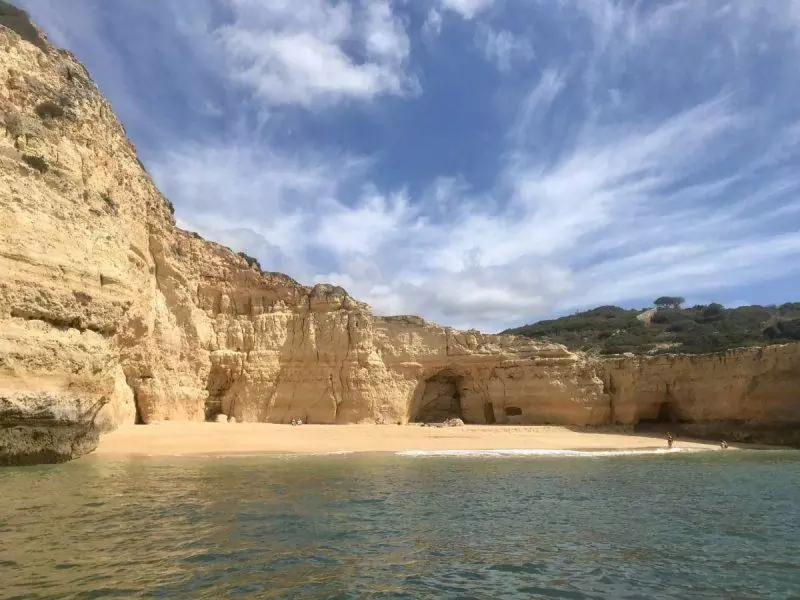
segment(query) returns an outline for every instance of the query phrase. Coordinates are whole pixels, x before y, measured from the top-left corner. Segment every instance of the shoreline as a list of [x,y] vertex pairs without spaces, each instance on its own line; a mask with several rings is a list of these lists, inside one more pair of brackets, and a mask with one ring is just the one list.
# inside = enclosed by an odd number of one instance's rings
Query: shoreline
[[[468,425],[450,428],[424,427],[417,425],[292,425],[250,423],[163,422],[149,425],[126,425],[114,432],[102,436],[97,449],[87,457],[133,458],[138,457],[216,457],[254,455],[296,455],[300,456],[377,453],[399,453],[405,456],[457,456],[472,455],[569,456],[631,454],[668,454],[665,438],[656,435],[624,433],[612,429],[584,431],[566,427],[544,426]],[[673,451],[703,451],[720,450],[718,443],[678,438]],[[731,444],[730,449],[764,447],[744,444]]]

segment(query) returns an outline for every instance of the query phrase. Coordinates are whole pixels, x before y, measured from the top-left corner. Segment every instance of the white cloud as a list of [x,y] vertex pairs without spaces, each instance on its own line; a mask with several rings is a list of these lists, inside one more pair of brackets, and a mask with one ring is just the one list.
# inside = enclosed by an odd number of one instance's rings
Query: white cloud
[[[410,43],[403,24],[393,12],[389,0],[364,0],[355,3],[330,0],[304,0],[301,4],[284,0],[230,0],[233,21],[212,31],[213,40],[222,53],[224,71],[234,80],[250,89],[256,97],[269,105],[297,104],[308,107],[339,102],[347,99],[370,100],[383,94],[400,95],[411,93],[416,89],[416,82],[407,71]],[[351,48],[362,55],[362,60],[355,57]]]
[[521,36],[516,35],[507,30],[497,30],[489,26],[484,25],[479,27],[476,33],[476,42],[487,60],[495,64],[500,71],[509,71],[518,63],[526,62],[534,58],[533,48],[529,40]]
[[318,216],[338,205],[336,200],[353,182],[362,180],[369,163],[365,160],[330,152],[284,152],[277,143],[271,148],[264,146],[263,139],[249,135],[227,141],[185,142],[164,149],[150,164],[151,174],[163,193],[181,208],[179,215],[181,226],[262,258],[264,266],[274,270],[284,270],[295,278],[311,281],[316,269],[306,256],[308,249],[316,244],[316,228],[320,226]]
[[318,224],[315,234],[315,240],[318,245],[343,257],[353,254],[371,255],[377,252],[383,245],[397,242],[397,236],[405,236],[413,218],[413,212],[405,195],[400,193],[387,197],[381,194],[375,189],[370,189],[363,194],[355,206],[348,206],[336,201],[321,202],[320,213],[325,216]]
[[549,68],[544,70],[538,82],[525,96],[521,102],[516,121],[511,130],[511,136],[517,148],[526,144],[525,136],[540,129],[542,125],[542,120],[546,118],[553,103],[563,90],[566,82],[566,74],[553,68]]
[[439,0],[442,9],[452,11],[457,13],[467,20],[472,19],[479,14],[491,8],[494,4],[496,0]]
[[401,63],[409,57],[410,45],[403,23],[393,14],[391,4],[387,1],[373,1],[366,4],[365,9],[364,31],[366,48],[368,55],[397,63]]
[[443,21],[442,14],[434,7],[429,9],[423,28],[424,32],[429,35],[437,35],[441,32]]

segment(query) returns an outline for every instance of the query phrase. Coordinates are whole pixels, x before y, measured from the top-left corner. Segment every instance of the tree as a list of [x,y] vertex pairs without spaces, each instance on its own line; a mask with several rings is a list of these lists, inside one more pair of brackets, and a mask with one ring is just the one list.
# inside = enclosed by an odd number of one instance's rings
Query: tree
[[703,317],[708,318],[712,318],[717,317],[723,314],[724,310],[724,305],[717,303],[712,303],[702,308],[702,313]]
[[685,301],[685,298],[681,297],[662,296],[658,298],[654,301],[654,305],[659,309],[670,308],[676,310],[680,310],[681,306]]

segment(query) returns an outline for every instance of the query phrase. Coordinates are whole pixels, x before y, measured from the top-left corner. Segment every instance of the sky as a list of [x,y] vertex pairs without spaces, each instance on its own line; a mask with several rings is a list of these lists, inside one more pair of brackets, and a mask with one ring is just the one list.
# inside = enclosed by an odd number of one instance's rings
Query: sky
[[380,314],[417,314],[442,324],[493,331],[598,305],[647,306],[659,295],[680,295],[690,303],[767,304],[800,299],[800,1],[781,0],[16,0],[57,44],[74,52],[112,103],[150,174],[175,207],[178,225],[258,258],[264,270],[285,272],[305,284],[327,282],[341,285]]

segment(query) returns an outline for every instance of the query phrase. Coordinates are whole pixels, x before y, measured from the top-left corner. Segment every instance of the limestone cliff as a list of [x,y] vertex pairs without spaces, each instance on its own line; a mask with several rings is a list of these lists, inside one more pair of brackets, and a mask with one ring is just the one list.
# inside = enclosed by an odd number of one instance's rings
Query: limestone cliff
[[[144,423],[167,419],[201,420],[220,411],[242,420],[284,422],[299,416],[318,423],[401,422],[442,413],[437,403],[453,400],[471,421],[506,421],[506,405],[531,404],[530,418],[583,423],[601,420],[603,385],[590,362],[557,346],[444,329],[414,318],[380,319],[338,287],[304,287],[284,275],[261,272],[228,249],[176,228],[168,205],[142,167],[119,122],[83,67],[67,52],[54,49],[34,27],[17,13],[0,28],[0,110],[3,126],[0,143],[0,455],[14,457],[22,437],[38,436],[43,427],[61,427],[64,435],[52,455],[67,459],[90,448],[97,432],[137,419]],[[425,393],[425,380],[436,378],[453,396],[442,401]]]
[[603,364],[607,391],[611,399],[611,423],[671,426],[679,431],[703,437],[713,436],[735,440],[800,446],[800,344],[789,344],[755,348],[746,348],[708,355],[676,355],[607,359]]
[[[31,23],[0,1],[0,293],[0,464],[65,460],[92,450],[100,433],[123,423],[206,419],[222,413],[243,421],[286,422],[297,416],[316,423],[403,423],[458,415],[474,423],[547,423],[584,426],[615,422],[634,423],[667,401],[668,410],[688,420],[755,419],[765,423],[799,422],[797,346],[769,350],[775,360],[743,354],[716,358],[601,361],[544,342],[439,327],[415,317],[379,318],[340,288],[329,286],[304,287],[285,275],[262,272],[228,249],[176,228],[170,207],[139,162],[121,124],[84,69],[68,52],[53,48]],[[755,397],[762,407],[751,411],[748,402]],[[730,399],[733,387],[744,395]]]

